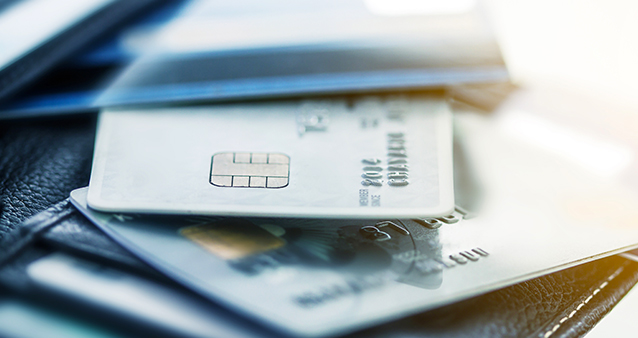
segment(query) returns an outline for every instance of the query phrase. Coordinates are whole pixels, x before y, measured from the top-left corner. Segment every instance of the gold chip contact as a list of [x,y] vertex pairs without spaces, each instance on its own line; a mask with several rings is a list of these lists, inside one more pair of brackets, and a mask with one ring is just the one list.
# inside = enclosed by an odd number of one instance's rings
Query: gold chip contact
[[225,153],[217,153],[212,158],[211,174],[210,183],[219,187],[263,188],[282,188],[287,186],[289,182],[289,170],[290,158],[286,155],[278,153],[251,153],[227,152]]

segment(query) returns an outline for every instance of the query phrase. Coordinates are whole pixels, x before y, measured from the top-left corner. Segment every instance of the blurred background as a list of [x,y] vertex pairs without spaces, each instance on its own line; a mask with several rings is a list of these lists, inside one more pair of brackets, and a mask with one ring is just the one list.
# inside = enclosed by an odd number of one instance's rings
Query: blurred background
[[617,108],[634,109],[638,104],[636,76],[638,75],[638,65],[635,61],[638,55],[638,22],[633,18],[638,11],[638,4],[632,1],[616,0],[603,2],[590,0],[580,1],[571,1],[567,0],[530,2],[524,1],[486,0],[489,14],[510,71],[517,81],[565,89],[573,93],[578,93],[583,97],[591,97],[601,100],[606,100]]
[[[601,1],[589,0],[577,1],[569,0],[535,1],[487,0],[486,4],[509,70],[514,80],[526,88],[538,93],[532,104],[541,107],[538,112],[570,129],[575,129],[601,140],[612,142],[622,155],[616,158],[616,168],[611,169],[612,175],[624,183],[638,189],[638,167],[635,162],[638,148],[638,45],[638,2],[622,0]],[[634,319],[638,309],[638,290],[632,290],[625,299],[586,336],[591,337],[605,337],[626,335],[638,331],[638,325]],[[585,156],[594,157],[595,161],[615,161],[603,155],[597,158],[590,149],[585,149]]]
[[[530,91],[529,100],[511,109],[518,110],[536,109],[535,113],[573,130],[615,144],[620,154],[615,160],[605,157],[592,160],[606,162],[613,168],[609,174],[638,189],[638,168],[635,155],[638,148],[638,84],[636,80],[638,76],[638,22],[632,18],[638,11],[638,4],[631,1],[539,1],[535,2],[487,0],[488,12],[511,75],[514,81]],[[585,156],[594,157],[590,147],[584,150]]]

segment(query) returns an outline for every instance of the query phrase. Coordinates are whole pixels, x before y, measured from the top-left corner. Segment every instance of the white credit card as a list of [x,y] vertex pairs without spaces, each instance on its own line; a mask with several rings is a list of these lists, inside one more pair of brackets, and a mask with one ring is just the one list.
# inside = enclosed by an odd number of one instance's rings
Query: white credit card
[[454,208],[452,169],[452,138],[450,109],[444,100],[430,97],[384,98],[370,97],[348,102],[344,100],[307,101],[125,110],[106,110],[101,112],[88,196],[88,206],[101,211],[183,214],[340,218],[370,218],[391,217],[412,218],[442,216],[451,213]]
[[70,199],[78,209],[114,239],[157,269],[208,298],[264,323],[297,336],[318,336],[335,335],[380,324],[390,320],[457,301],[572,266],[633,248],[638,245],[638,197],[635,191],[595,174],[564,156],[525,142],[483,116],[463,115],[456,118],[455,131],[460,140],[454,154],[455,192],[461,207],[472,210],[472,206],[483,205],[474,215],[460,220],[445,218],[438,224],[404,219],[348,220],[147,215],[97,212],[86,207],[86,188],[73,191]]

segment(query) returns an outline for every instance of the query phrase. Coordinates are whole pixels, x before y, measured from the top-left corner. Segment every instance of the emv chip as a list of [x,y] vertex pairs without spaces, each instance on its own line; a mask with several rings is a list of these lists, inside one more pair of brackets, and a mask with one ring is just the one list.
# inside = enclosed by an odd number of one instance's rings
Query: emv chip
[[267,188],[282,188],[287,186],[289,182],[289,167],[290,159],[287,155],[276,153],[251,153],[228,152],[224,153],[217,153],[212,158],[211,178],[210,180],[211,184],[221,187]]

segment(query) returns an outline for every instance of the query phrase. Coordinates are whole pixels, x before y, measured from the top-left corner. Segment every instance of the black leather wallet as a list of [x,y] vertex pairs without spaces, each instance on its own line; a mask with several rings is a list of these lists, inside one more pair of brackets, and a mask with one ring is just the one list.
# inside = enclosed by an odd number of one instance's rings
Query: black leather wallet
[[[1,200],[0,229],[0,297],[25,298],[32,302],[44,302],[48,296],[35,292],[26,270],[30,263],[42,257],[59,251],[99,263],[141,278],[152,280],[175,289],[182,288],[159,274],[111,240],[73,208],[66,199],[71,190],[88,184],[96,119],[91,115],[45,120],[3,122],[0,126],[0,196]],[[551,274],[450,305],[352,334],[349,337],[468,337],[479,336],[500,337],[576,337],[584,335],[619,301],[638,280],[638,263],[619,256],[613,256]],[[46,305],[77,318],[110,327],[118,323],[117,329],[122,335],[137,336],[151,332],[156,336],[177,334],[154,328],[126,324],[128,319],[124,317],[111,318],[107,315],[86,316],[88,311],[57,298]]]

